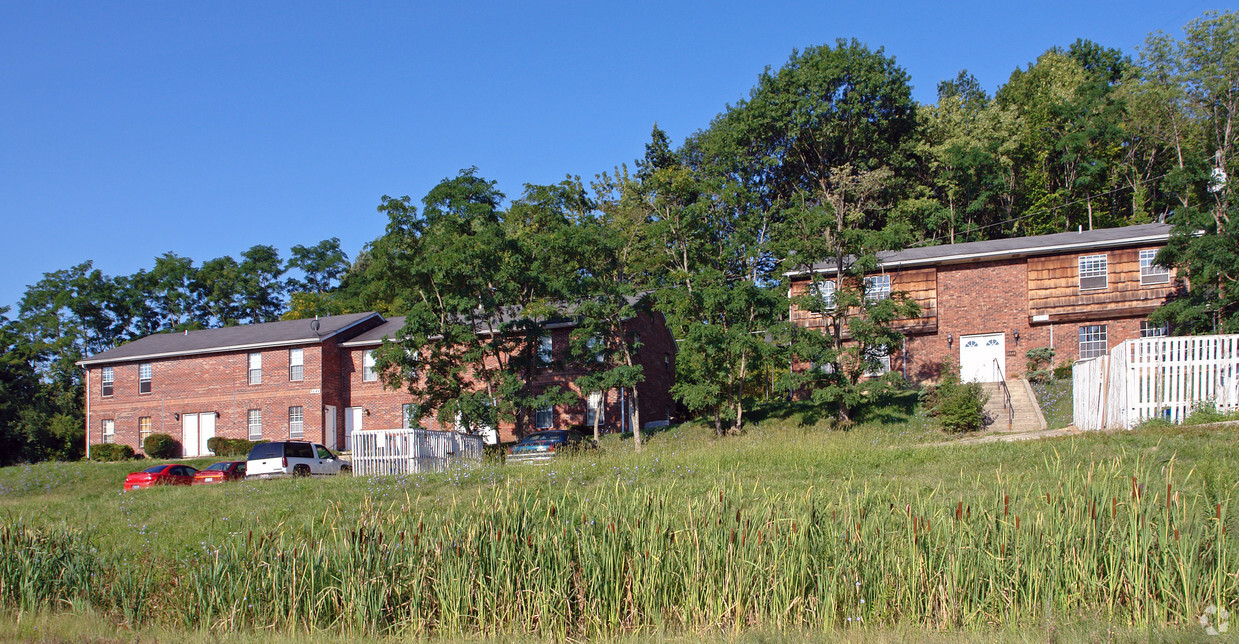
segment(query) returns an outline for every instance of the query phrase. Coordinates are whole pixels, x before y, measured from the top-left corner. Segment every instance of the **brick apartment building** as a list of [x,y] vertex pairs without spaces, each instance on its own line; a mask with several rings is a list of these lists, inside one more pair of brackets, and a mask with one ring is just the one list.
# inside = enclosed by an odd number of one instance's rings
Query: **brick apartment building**
[[[268,440],[303,439],[338,449],[349,449],[352,430],[407,427],[405,411],[414,401],[408,392],[385,389],[374,371],[370,352],[403,326],[403,318],[385,319],[376,312],[146,336],[78,362],[85,369],[87,446],[107,442],[130,445],[139,451],[147,434],[165,432],[181,442],[184,456],[208,455],[207,440],[214,436]],[[644,345],[636,355],[647,377],[639,388],[641,424],[655,427],[669,421],[672,408],[670,389],[674,373],[675,345],[660,315],[643,314],[629,321]],[[632,411],[617,391],[601,399],[595,396],[579,404],[536,411],[537,428],[581,426],[592,420],[592,409],[602,410],[601,426],[607,431],[628,430]],[[576,391],[572,382],[580,371],[561,360],[539,374],[534,387],[558,384]],[[566,356],[571,322],[554,325],[547,348],[558,356]],[[491,442],[516,438],[511,424],[483,432]],[[443,430],[433,418],[424,418],[420,426]]]
[[[903,290],[922,307],[921,317],[896,323],[906,336],[905,346],[885,358],[885,369],[900,371],[913,383],[936,379],[942,362],[952,359],[966,380],[989,381],[1019,377],[1025,370],[1025,351],[1039,347],[1054,347],[1056,365],[1103,354],[1126,339],[1166,334],[1166,329],[1149,323],[1147,318],[1175,289],[1174,272],[1156,265],[1152,259],[1169,238],[1170,225],[1148,224],[1128,227],[926,247],[879,254],[880,269],[866,278],[868,295],[879,298]],[[790,319],[805,328],[823,328],[823,317],[791,306]],[[807,273],[791,273],[791,295],[804,294],[811,284]],[[832,264],[813,267],[832,289],[835,271]]]

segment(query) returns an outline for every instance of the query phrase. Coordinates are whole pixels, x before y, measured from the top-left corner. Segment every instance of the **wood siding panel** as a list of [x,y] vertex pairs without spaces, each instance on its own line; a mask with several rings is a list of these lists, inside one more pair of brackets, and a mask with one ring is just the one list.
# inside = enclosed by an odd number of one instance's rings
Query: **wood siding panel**
[[[895,323],[895,327],[908,332],[936,330],[937,322],[937,271],[934,267],[887,271],[891,278],[891,292],[906,292],[921,308],[921,315],[918,319],[900,320]],[[821,328],[825,326],[823,317],[811,312],[802,310],[792,304],[790,310],[791,321],[805,328]],[[797,280],[790,287],[792,297],[803,295],[812,283],[807,280]]]
[[[1086,319],[1093,314],[1111,316],[1130,309],[1132,313],[1160,304],[1173,290],[1173,284],[1143,286],[1140,282],[1139,251],[1160,248],[1159,246],[1122,249],[1046,257],[1033,257],[1028,259],[1028,293],[1029,315],[1034,316],[1048,315],[1051,320]],[[1078,260],[1081,256],[1106,254],[1107,260],[1107,285],[1105,289],[1083,290],[1079,288]]]

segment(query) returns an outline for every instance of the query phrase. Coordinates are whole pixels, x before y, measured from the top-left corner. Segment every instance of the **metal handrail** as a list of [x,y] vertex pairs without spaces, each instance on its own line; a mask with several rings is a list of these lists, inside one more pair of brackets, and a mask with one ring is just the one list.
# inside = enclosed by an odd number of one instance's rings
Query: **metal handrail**
[[1008,430],[1012,430],[1014,417],[1014,409],[1011,394],[1005,380],[1005,376],[1000,365],[996,358],[993,361],[998,382],[1003,394],[1003,406],[1008,412]]

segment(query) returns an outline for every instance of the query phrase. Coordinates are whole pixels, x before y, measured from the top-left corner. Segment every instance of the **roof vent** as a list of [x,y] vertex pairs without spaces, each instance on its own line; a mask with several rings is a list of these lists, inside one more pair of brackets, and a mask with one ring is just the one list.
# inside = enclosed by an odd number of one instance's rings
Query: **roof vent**
[[320,323],[317,317],[313,320],[312,320],[310,325],[313,332],[317,334],[320,327]]

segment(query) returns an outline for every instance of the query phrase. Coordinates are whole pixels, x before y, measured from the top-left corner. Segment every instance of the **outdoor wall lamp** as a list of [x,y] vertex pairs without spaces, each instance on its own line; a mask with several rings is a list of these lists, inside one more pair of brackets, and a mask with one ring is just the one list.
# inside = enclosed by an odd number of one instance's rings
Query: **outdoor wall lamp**
[[1018,344],[1020,339],[1020,334],[1018,329],[1017,329],[1013,331],[1013,335],[1015,343]]
[[176,420],[180,420],[180,414],[178,413],[174,413],[174,419]]
[[953,337],[952,333],[948,332],[948,336],[947,338],[949,348],[953,343]]
[[370,410],[367,408],[365,409],[363,409],[363,411],[366,416],[370,416],[371,414]]
[[220,418],[222,417],[220,412],[216,410],[215,414],[216,418]]

